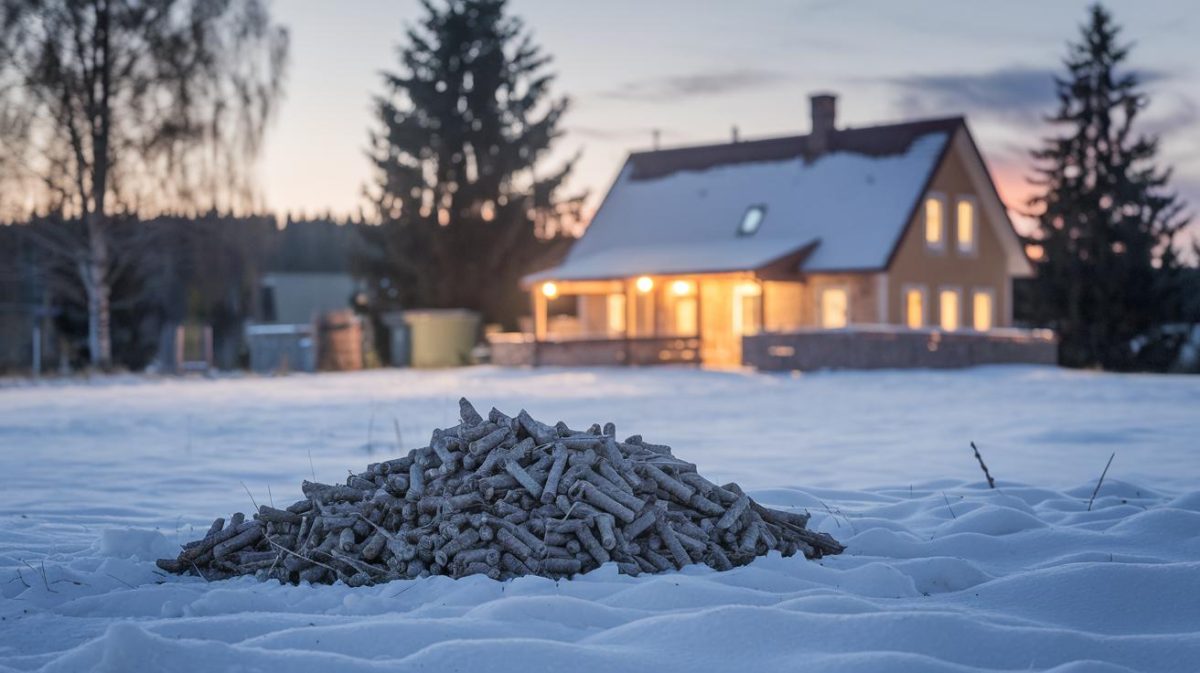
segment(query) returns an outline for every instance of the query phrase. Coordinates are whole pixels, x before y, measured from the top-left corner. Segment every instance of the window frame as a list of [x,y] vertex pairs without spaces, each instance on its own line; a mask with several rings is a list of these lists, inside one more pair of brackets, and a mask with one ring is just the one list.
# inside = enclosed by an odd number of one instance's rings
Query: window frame
[[[749,205],[743,213],[742,219],[737,223],[736,233],[738,237],[750,237],[756,235],[760,230],[768,211],[766,204],[758,203]],[[755,226],[752,230],[748,231],[744,229],[745,225],[750,214],[756,210],[761,213]]]
[[[943,285],[938,287],[938,320],[937,324],[939,329],[944,332],[955,332],[962,331],[963,327],[963,287],[956,285]],[[947,328],[943,314],[943,293],[953,292],[956,297],[956,307],[955,326],[952,328]]]
[[[978,252],[979,218],[978,200],[972,195],[958,195],[955,200],[954,222],[955,244],[955,249],[958,254],[966,256],[976,256]],[[960,236],[961,232],[961,224],[959,220],[960,213],[959,208],[962,203],[970,204],[972,216],[971,223],[971,241],[969,247],[964,247]]]
[[[922,235],[927,251],[943,254],[947,250],[946,239],[948,234],[947,220],[948,199],[945,193],[930,190],[925,196],[922,202],[921,213]],[[929,240],[929,201],[937,201],[940,206],[939,241],[933,242]]]
[[[852,315],[851,296],[848,285],[844,283],[833,283],[816,288],[817,296],[816,298],[818,323],[821,329],[846,329],[852,324],[851,315]],[[839,291],[843,293],[845,309],[844,322],[841,326],[827,326],[825,316],[825,311],[824,294],[830,291]]]
[[[902,318],[904,326],[910,329],[923,329],[929,327],[929,294],[927,285],[916,283],[911,283],[902,285],[901,292]],[[922,312],[920,324],[916,327],[912,326],[909,319],[909,308],[908,295],[914,291],[918,292],[921,297],[921,308]]]
[[[996,326],[997,309],[996,304],[996,293],[995,288],[986,286],[972,288],[971,297],[972,301],[971,310],[972,314],[971,330],[978,332],[986,332],[994,330]],[[976,298],[979,295],[985,295],[989,297],[989,302],[990,314],[988,317],[988,328],[983,330],[978,329],[978,324]]]

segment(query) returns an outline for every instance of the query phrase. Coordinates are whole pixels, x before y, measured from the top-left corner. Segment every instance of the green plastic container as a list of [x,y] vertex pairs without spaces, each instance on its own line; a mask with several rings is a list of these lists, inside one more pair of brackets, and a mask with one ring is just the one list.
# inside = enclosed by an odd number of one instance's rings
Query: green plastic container
[[463,309],[426,309],[404,311],[404,321],[409,328],[410,350],[410,366],[418,368],[430,368],[463,366],[471,364],[471,352],[478,342],[480,326],[480,317],[478,313]]

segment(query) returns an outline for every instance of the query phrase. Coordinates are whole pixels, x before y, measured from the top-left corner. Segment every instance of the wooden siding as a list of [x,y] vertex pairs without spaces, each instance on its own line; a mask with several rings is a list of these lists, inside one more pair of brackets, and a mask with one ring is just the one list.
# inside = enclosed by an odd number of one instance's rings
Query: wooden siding
[[[900,325],[905,323],[904,290],[914,286],[923,287],[926,291],[925,324],[932,327],[940,324],[938,293],[941,288],[958,288],[962,292],[960,302],[961,327],[969,329],[973,320],[972,291],[977,290],[991,290],[994,296],[993,325],[999,327],[1011,326],[1011,286],[1006,257],[997,231],[1009,223],[994,221],[982,205],[985,195],[976,192],[968,175],[962,154],[953,147],[936,171],[929,190],[945,196],[946,208],[943,250],[930,250],[925,241],[924,208],[919,207],[904,234],[888,272],[888,322]],[[976,236],[975,252],[962,254],[957,248],[956,203],[959,196],[969,196],[975,200]],[[965,142],[965,136],[954,139],[956,144]]]

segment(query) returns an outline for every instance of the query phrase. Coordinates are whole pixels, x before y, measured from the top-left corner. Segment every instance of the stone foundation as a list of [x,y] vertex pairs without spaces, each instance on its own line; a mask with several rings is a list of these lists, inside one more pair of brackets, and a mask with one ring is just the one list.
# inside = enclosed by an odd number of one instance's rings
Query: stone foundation
[[954,368],[992,364],[1057,364],[1057,342],[1052,333],[1045,330],[1000,329],[985,333],[895,329],[882,326],[878,328],[856,327],[840,330],[808,330],[783,333],[766,333],[743,338],[743,363],[763,371],[838,369],[924,368]]

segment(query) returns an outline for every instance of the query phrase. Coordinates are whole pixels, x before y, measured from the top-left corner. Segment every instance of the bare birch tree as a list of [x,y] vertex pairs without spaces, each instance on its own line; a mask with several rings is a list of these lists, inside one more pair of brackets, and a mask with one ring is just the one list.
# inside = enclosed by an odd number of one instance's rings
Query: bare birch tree
[[36,227],[30,234],[78,277],[87,301],[89,354],[93,366],[106,367],[113,361],[109,325],[112,277],[136,256],[114,247],[113,222],[121,216],[215,209],[248,210],[254,206],[250,167],[281,91],[288,48],[287,31],[272,22],[265,0],[0,0],[0,107],[6,123],[0,125],[0,148],[6,156],[2,172],[4,207],[57,215],[78,226]]

